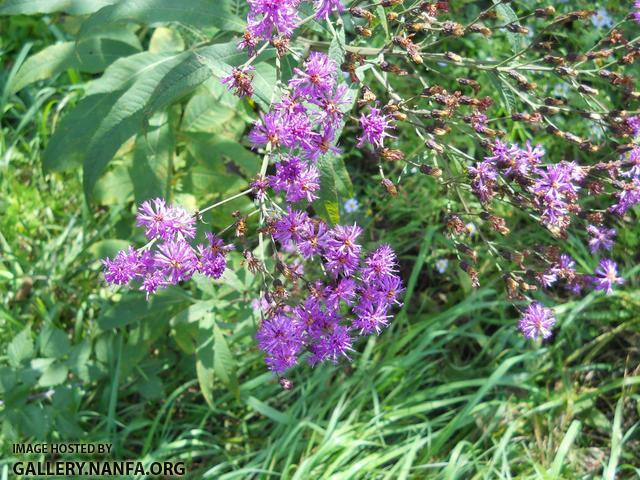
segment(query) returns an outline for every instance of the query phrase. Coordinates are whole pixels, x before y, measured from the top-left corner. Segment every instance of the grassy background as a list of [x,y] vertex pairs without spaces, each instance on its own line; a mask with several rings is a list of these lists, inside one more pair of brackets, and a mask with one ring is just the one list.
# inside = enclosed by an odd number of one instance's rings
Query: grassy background
[[[83,201],[80,171],[42,175],[40,153],[57,123],[62,105],[74,101],[75,86],[82,81],[75,71],[26,88],[19,96],[3,93],[0,104],[0,293],[0,383],[3,456],[0,473],[5,478],[15,457],[10,454],[10,442],[31,440],[113,442],[116,458],[187,461],[191,478],[389,479],[422,478],[637,478],[640,474],[638,387],[640,383],[640,291],[635,283],[609,297],[593,294],[561,304],[556,310],[558,325],[554,339],[543,345],[523,341],[516,328],[518,313],[504,298],[498,273],[484,275],[482,288],[474,292],[456,266],[449,241],[441,235],[445,200],[433,179],[406,173],[398,197],[388,198],[376,182],[375,171],[357,152],[346,157],[362,207],[352,218],[367,224],[371,242],[389,241],[399,253],[407,289],[404,306],[385,333],[358,345],[352,366],[299,367],[290,375],[295,388],[284,392],[273,375],[267,372],[252,339],[256,320],[249,308],[252,278],[238,274],[241,293],[229,293],[220,285],[211,297],[237,366],[238,388],[234,391],[218,381],[212,385],[210,404],[203,399],[189,342],[176,335],[176,326],[198,312],[182,311],[160,325],[152,309],[129,303],[117,310],[119,296],[102,284],[97,259],[111,248],[104,239],[131,237],[132,204],[89,209]],[[28,41],[34,52],[63,35],[48,19],[0,18],[2,64],[0,84],[5,86]],[[208,286],[187,290],[172,289],[157,307],[162,310]],[[620,251],[635,252],[638,228],[625,234]],[[439,275],[433,263],[443,256],[451,259],[447,272]],[[142,307],[138,323],[122,322],[122,316]],[[12,351],[32,351],[32,361],[16,362]],[[514,234],[525,240],[533,235],[524,223]],[[51,366],[33,362],[45,357],[57,358]],[[629,253],[626,264],[631,268],[638,259]]]

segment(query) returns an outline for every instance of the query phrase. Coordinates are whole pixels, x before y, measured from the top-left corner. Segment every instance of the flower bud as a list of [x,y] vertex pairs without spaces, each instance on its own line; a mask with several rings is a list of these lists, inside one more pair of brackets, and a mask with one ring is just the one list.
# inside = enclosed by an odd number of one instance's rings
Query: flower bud
[[435,177],[440,177],[442,174],[442,170],[436,167],[432,167],[428,165],[424,164],[419,166],[419,168],[422,173],[428,175]]

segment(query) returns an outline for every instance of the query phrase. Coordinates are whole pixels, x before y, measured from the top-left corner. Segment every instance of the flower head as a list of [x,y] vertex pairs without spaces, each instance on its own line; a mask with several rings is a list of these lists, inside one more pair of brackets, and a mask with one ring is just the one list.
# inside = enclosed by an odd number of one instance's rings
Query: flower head
[[552,334],[551,330],[555,324],[555,319],[552,310],[543,306],[540,302],[533,302],[526,309],[519,323],[519,328],[525,337],[534,340],[540,338],[544,339],[549,338]]
[[592,225],[587,225],[587,231],[590,237],[588,244],[591,252],[594,253],[600,250],[610,250],[614,243],[613,239],[616,235],[616,230],[612,228],[610,229],[603,227],[599,227]]
[[613,294],[613,286],[616,284],[620,285],[624,283],[624,279],[618,276],[618,268],[616,262],[610,259],[602,259],[595,271],[596,275],[592,277],[593,288],[599,291],[603,291],[608,295]]
[[120,251],[112,260],[108,258],[103,260],[105,280],[109,283],[116,285],[126,285],[140,273],[141,263],[139,253],[130,246],[127,250]]
[[221,79],[222,83],[227,85],[229,90],[233,89],[236,96],[243,97],[245,96],[250,97],[253,93],[253,88],[252,84],[254,67],[252,65],[242,68],[233,67],[231,74]]
[[341,13],[345,11],[345,8],[342,4],[342,0],[314,0],[314,8],[316,12],[315,18],[318,20],[328,19],[331,12],[334,11],[338,13]]
[[359,121],[362,132],[358,139],[358,148],[367,143],[377,147],[382,147],[383,145],[384,138],[392,136],[386,130],[393,128],[390,116],[382,113],[381,109],[371,106],[369,114],[362,113]]

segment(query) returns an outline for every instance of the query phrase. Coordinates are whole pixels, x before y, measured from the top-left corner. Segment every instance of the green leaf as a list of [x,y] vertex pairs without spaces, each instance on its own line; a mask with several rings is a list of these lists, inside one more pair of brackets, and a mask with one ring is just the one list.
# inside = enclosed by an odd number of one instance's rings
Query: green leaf
[[158,119],[161,123],[157,126],[150,129],[136,138],[136,145],[133,164],[129,168],[129,172],[133,185],[135,200],[139,203],[149,198],[169,196],[175,142],[168,115],[161,115]]
[[120,165],[109,171],[98,180],[94,188],[93,199],[98,205],[117,205],[125,203],[131,200],[134,189],[130,173],[128,164],[126,165]]
[[51,325],[47,324],[43,328],[40,333],[38,339],[40,354],[45,357],[60,358],[67,354],[70,348],[70,342],[65,332]]
[[500,93],[501,102],[507,113],[511,114],[516,108],[516,100],[512,92],[508,89],[504,87],[503,82],[498,74],[494,72],[486,71],[488,76],[495,89]]
[[328,222],[334,225],[340,223],[339,205],[347,199],[353,197],[353,187],[348,173],[342,157],[334,154],[328,153],[319,159],[317,164],[320,174],[320,184],[319,197],[314,203],[320,216]]
[[26,327],[26,328],[13,338],[13,339],[9,344],[7,348],[7,354],[10,365],[16,367],[26,360],[31,359],[35,353],[34,344],[31,335],[31,331],[30,327]]
[[79,35],[79,39],[92,32],[107,28],[114,24],[126,22],[132,22],[141,24],[174,23],[184,24],[197,27],[215,27],[221,30],[239,32],[244,32],[245,22],[237,16],[233,15],[222,9],[216,7],[215,2],[208,0],[189,0],[187,4],[170,0],[122,0],[116,4],[107,6],[98,11],[83,23]]
[[98,318],[97,322],[100,329],[105,330],[122,327],[132,323],[139,323],[149,318],[155,322],[163,322],[171,318],[180,307],[185,305],[186,300],[179,290],[167,289],[157,292],[148,302],[143,295],[135,294],[129,294],[117,303],[110,307]]
[[88,248],[90,254],[95,258],[102,259],[108,257],[112,257],[116,255],[120,250],[124,250],[128,248],[131,244],[129,241],[116,239],[107,239],[95,243]]
[[167,27],[159,27],[154,30],[153,34],[151,37],[148,50],[152,53],[173,52],[182,52],[185,48],[185,44],[184,40],[180,34],[176,29]]
[[64,383],[67,378],[68,370],[67,366],[61,363],[54,362],[45,369],[42,374],[37,384],[42,387],[48,387],[58,385]]
[[63,12],[74,15],[79,15],[92,13],[106,6],[113,4],[117,0],[5,0],[0,7],[0,15],[39,14],[46,13]]
[[216,376],[225,384],[238,400],[240,397],[236,372],[236,364],[228,346],[227,342],[218,325],[214,322],[213,326],[214,334],[214,371]]
[[213,400],[214,374],[214,339],[212,329],[214,322],[212,314],[199,323],[196,351],[196,371],[201,391],[206,401],[211,408],[215,408]]
[[129,32],[119,33],[115,32],[93,37],[89,37],[81,42],[65,42],[52,45],[29,57],[22,65],[9,85],[9,92],[14,93],[37,81],[50,78],[68,69],[73,68],[83,72],[94,73],[102,71],[117,59],[138,53],[141,49],[137,38]]
[[[519,24],[518,17],[517,15],[510,6],[500,2],[500,0],[493,0],[493,4],[497,4],[496,11],[500,20],[505,24],[512,23]],[[524,36],[521,34],[507,31],[507,38],[513,52],[518,52],[524,48]]]

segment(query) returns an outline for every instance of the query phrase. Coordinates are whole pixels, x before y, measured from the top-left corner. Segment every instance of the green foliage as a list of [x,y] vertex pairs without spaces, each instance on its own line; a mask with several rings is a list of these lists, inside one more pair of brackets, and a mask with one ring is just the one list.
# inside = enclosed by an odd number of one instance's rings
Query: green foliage
[[[343,155],[328,155],[321,160],[322,198],[312,207],[328,221],[366,225],[369,241],[390,243],[398,250],[407,289],[402,310],[385,333],[356,346],[353,367],[301,368],[292,374],[293,389],[285,392],[265,366],[253,339],[259,318],[250,306],[262,285],[242,267],[240,252],[230,255],[231,267],[219,282],[197,277],[191,286],[168,289],[148,302],[140,292],[117,292],[103,284],[99,259],[145,239],[134,228],[134,204],[160,194],[193,208],[243,190],[260,168],[261,159],[245,144],[244,133],[271,99],[276,78],[274,53],[268,49],[256,63],[256,103],[238,100],[218,80],[246,60],[232,38],[243,26],[242,2],[193,2],[207,11],[172,9],[180,2],[74,0],[70,1],[4,0],[0,14],[49,14],[51,19],[22,17],[0,18],[3,35],[0,170],[0,404],[2,468],[11,464],[9,445],[15,441],[113,441],[116,458],[188,461],[190,478],[246,478],[631,478],[638,473],[638,343],[640,331],[637,267],[628,269],[627,288],[610,297],[590,295],[557,308],[559,326],[555,341],[542,345],[528,344],[514,332],[518,313],[495,293],[501,286],[499,274],[487,274],[477,293],[463,283],[449,241],[441,232],[448,201],[435,179],[392,166],[393,179],[403,178],[398,196],[391,199],[380,186],[376,160],[355,145],[355,129],[347,124],[342,139]],[[482,94],[500,92],[503,112],[517,111],[519,99],[502,76],[486,74]],[[254,203],[242,197],[204,216],[213,230],[227,228],[231,211],[250,212]],[[396,131],[408,159],[425,164],[434,160],[405,126]],[[465,48],[487,55],[513,51],[515,34],[489,46],[481,41]],[[625,230],[616,247],[622,253],[636,249],[640,241],[634,228]],[[338,62],[344,57],[344,29],[328,49]],[[538,239],[525,223],[513,218],[515,236]],[[577,239],[569,239],[573,257],[584,263],[587,255]],[[362,203],[359,212],[344,212],[344,201],[354,196]],[[371,44],[382,45],[393,32],[383,28]],[[449,270],[439,275],[433,263],[446,256]],[[549,151],[570,155],[561,145],[548,139]],[[481,249],[484,239],[471,235],[464,242]],[[408,77],[404,93],[422,88]],[[295,61],[282,58],[283,78]],[[467,1],[468,15],[475,15],[479,5]],[[327,34],[313,22],[310,35]],[[463,164],[456,159],[451,166],[462,174]],[[550,87],[552,79],[542,78],[540,87]],[[490,270],[484,257],[479,268]]]

